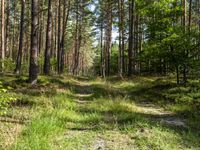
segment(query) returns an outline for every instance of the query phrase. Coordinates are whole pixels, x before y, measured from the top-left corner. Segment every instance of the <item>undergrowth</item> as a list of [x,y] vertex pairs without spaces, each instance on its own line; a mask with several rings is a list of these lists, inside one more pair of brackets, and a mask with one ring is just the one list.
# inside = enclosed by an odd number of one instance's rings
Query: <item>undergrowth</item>
[[[97,149],[101,148],[118,150],[123,149],[131,150],[134,149],[177,150],[181,149],[196,150],[200,149],[199,102],[199,81],[190,81],[189,87],[182,87],[176,86],[174,82],[165,78],[160,79],[149,77],[140,77],[133,79],[116,80],[115,78],[108,78],[106,81],[100,78],[94,79],[66,76],[45,77],[41,76],[37,85],[31,86],[26,83],[24,77],[17,79],[11,76],[8,80],[7,77],[2,77],[2,84],[13,88],[9,90],[18,98],[15,102],[9,103],[7,107],[8,112],[1,117],[16,119],[14,120],[21,120],[21,125],[22,130],[15,136],[13,141],[8,144],[4,144],[9,138],[3,137],[4,125],[0,132],[0,139],[4,139],[0,143],[1,149],[32,150],[68,149],[71,150]],[[161,120],[165,118],[158,113],[153,113],[147,108],[142,105],[153,104],[152,110],[161,107],[171,112],[169,117],[182,119],[186,123],[187,127],[179,127],[165,124]],[[0,125],[13,124],[8,122],[0,122]],[[4,79],[9,81],[5,83]]]

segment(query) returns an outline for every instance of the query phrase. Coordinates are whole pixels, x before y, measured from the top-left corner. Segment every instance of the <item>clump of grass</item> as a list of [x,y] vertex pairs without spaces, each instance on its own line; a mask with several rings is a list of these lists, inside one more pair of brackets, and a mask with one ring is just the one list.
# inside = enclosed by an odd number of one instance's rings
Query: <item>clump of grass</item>
[[155,127],[153,128],[145,128],[141,130],[138,130],[133,138],[135,139],[135,143],[138,147],[140,149],[160,149],[165,150],[172,149],[176,149],[180,146],[181,142],[181,138],[172,131],[167,130],[159,127]]
[[71,99],[70,99],[68,94],[57,94],[57,95],[51,98],[50,100],[53,104],[53,107],[56,108],[64,108],[69,110],[74,109],[76,109],[76,103]]
[[47,112],[45,112],[45,113],[32,120],[30,124],[28,124],[22,133],[20,138],[18,140],[15,145],[14,144],[15,149],[25,149],[29,150],[36,149],[51,149],[52,145],[53,144],[49,142],[53,136],[54,136],[63,130],[63,124],[57,117],[53,117],[52,115]]

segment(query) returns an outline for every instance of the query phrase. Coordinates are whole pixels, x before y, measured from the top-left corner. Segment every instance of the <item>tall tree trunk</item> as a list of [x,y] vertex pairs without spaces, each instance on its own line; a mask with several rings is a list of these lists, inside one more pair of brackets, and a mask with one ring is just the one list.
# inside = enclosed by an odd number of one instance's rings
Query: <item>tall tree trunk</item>
[[112,15],[112,0],[111,3],[109,5],[108,10],[109,8],[108,23],[108,32],[107,30],[108,34],[108,44],[107,42],[108,46],[108,50],[107,48],[108,55],[107,70],[107,76],[111,75],[110,74],[110,65],[111,59],[112,45],[112,18],[113,20]]
[[13,28],[12,33],[12,42],[11,53],[13,53],[9,55],[12,55],[13,60],[15,57],[13,52],[14,52],[15,47],[16,33],[16,9],[17,3],[15,0],[13,3],[13,11],[12,9],[13,13],[13,21],[12,30]]
[[[6,20],[6,28],[5,41],[6,39],[5,44],[6,53],[9,57],[10,56],[9,45],[9,35],[10,23],[9,19],[10,21],[10,0],[7,0],[6,13],[6,17],[7,15]],[[11,59],[13,58],[11,57],[10,57]]]
[[112,5],[112,1],[108,1],[105,5],[106,9],[105,10],[107,14],[106,17],[106,22],[105,37],[106,37],[105,42],[105,67],[106,75],[109,76],[110,74],[110,59],[111,55],[112,41],[112,8],[113,10]]
[[139,19],[140,21],[139,16],[139,15],[137,12],[135,15],[134,30],[134,62],[133,60],[134,64],[134,73],[137,74],[139,73],[139,63],[137,59],[136,58],[138,57],[139,51]]
[[104,67],[103,54],[103,23],[101,23],[100,32],[101,33],[100,40],[100,45],[101,57],[101,61],[100,64],[101,62],[100,69],[100,74],[102,77],[106,77],[104,75]]
[[[57,37],[58,33],[57,30],[58,32],[58,5],[59,5],[57,0],[56,6],[54,20],[55,24],[54,22],[54,49],[53,54],[54,62],[56,62],[57,58],[57,51],[58,47],[56,46],[58,46],[57,42],[58,40],[57,39],[58,35]],[[56,64],[54,70],[56,71],[57,70],[57,66]]]
[[123,0],[121,0],[121,14],[122,12],[121,16],[122,28],[122,72],[124,75],[125,71],[125,1]]
[[2,61],[1,59],[2,63],[1,61],[1,68],[3,72],[5,65],[4,67],[5,52],[5,0],[2,0],[1,3],[2,16],[1,25],[2,25],[1,28],[1,38],[2,36],[1,41],[1,57]]
[[24,22],[25,6],[25,0],[21,0],[21,16],[20,29],[20,33],[19,46],[17,58],[16,63],[16,67],[14,71],[16,74],[20,74],[21,68],[22,59],[23,47],[24,31]]
[[[189,68],[188,65],[189,51],[187,48],[186,52],[185,56],[186,54],[186,61],[184,65],[183,76],[183,81],[186,86],[187,80],[187,73]],[[189,3],[189,9],[188,24],[188,28],[189,34],[190,34],[192,17],[192,0],[190,0]],[[186,0],[184,0],[184,4],[185,10],[184,15],[185,13],[184,17],[186,22]],[[185,27],[186,29],[186,23],[184,23]]]
[[60,70],[62,74],[64,71],[64,67],[65,49],[64,50],[65,46],[65,39],[66,33],[65,35],[67,26],[69,16],[70,4],[70,0],[68,0],[68,4],[66,4],[66,0],[64,0],[64,4],[63,15],[63,25],[62,29],[63,28],[61,41],[60,46],[61,44],[61,68]]
[[48,0],[48,16],[47,23],[46,36],[46,40],[45,55],[44,66],[43,70],[45,75],[49,75],[50,73],[50,67],[51,69],[50,60],[51,54],[52,38],[51,40],[52,36],[52,5],[51,7],[52,0]]
[[128,76],[131,76],[133,73],[133,52],[134,46],[133,47],[134,42],[133,44],[134,38],[134,26],[133,28],[134,24],[134,14],[135,0],[131,0],[129,3],[129,40],[128,55]]
[[[144,38],[143,40],[144,36],[143,33],[144,35],[143,28],[143,19],[141,16],[140,21],[140,26],[139,41],[139,53],[140,55],[143,49],[143,44]],[[142,63],[139,59],[139,75],[141,75],[142,65]],[[164,69],[166,72],[166,63],[164,59]]]
[[118,0],[118,12],[119,26],[118,24],[119,28],[118,26],[119,30],[119,49],[118,64],[118,72],[120,77],[124,76],[123,75],[123,57],[122,50],[123,52],[122,47],[122,36],[123,32],[122,34],[123,30],[122,32],[123,28],[122,15],[122,0]]
[[73,71],[73,75],[77,75],[78,70],[76,69],[78,69],[79,61],[79,51],[80,39],[80,35],[81,33],[79,32],[81,27],[80,28],[80,23],[79,19],[80,21],[79,10],[79,4],[78,0],[76,0],[76,20],[75,35],[75,40],[74,55],[74,60],[73,64],[74,62]]
[[190,32],[192,20],[192,0],[190,0],[189,3],[189,19],[188,23],[189,21],[188,26],[189,32]]
[[30,54],[30,58],[29,75],[29,81],[31,84],[35,84],[37,83],[38,71],[38,0],[32,0],[31,3],[31,43]]
[[38,50],[38,55],[40,55],[44,47],[43,44],[44,46],[44,41],[46,40],[43,40],[45,36],[43,36],[44,34],[44,28],[45,30],[44,25],[45,18],[44,20],[44,14],[45,14],[43,10],[44,9],[45,1],[46,0],[40,0],[39,3],[39,9],[41,12],[40,11],[38,19],[39,29],[38,37],[39,41],[38,44],[39,52]]
[[58,3],[58,29],[57,44],[57,71],[59,75],[61,72],[61,52],[60,45],[60,41],[61,35],[60,37],[61,33],[61,0],[59,0]]
[[[183,12],[181,13],[183,13],[182,16],[182,24],[184,32],[185,34],[186,30],[186,19],[187,13],[186,0],[182,0],[182,5],[183,9],[182,7]],[[186,82],[186,64],[183,64],[183,82],[187,83]],[[177,85],[179,82],[179,78],[178,80],[179,76],[178,74],[179,74],[178,70],[179,72],[178,66],[176,70],[177,70]],[[188,55],[186,54],[187,52],[187,50],[185,50],[184,55]]]

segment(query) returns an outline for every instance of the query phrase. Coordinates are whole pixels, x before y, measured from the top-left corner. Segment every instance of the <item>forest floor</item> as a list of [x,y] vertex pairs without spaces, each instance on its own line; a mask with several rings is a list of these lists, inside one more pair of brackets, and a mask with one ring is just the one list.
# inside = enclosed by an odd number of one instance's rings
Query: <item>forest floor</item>
[[115,150],[181,150],[200,150],[200,85],[198,80],[191,80],[188,87],[177,86],[173,78],[143,77],[135,77],[131,79],[120,79],[116,77],[112,77],[105,80],[98,78],[90,78],[66,76],[58,76],[48,77],[40,76],[38,85],[33,86],[26,84],[26,77],[15,78],[15,76],[6,74],[1,76],[0,81],[4,82],[4,86],[9,86],[13,88],[10,92],[18,99],[11,104],[6,114],[0,117],[0,149],[33,150]]

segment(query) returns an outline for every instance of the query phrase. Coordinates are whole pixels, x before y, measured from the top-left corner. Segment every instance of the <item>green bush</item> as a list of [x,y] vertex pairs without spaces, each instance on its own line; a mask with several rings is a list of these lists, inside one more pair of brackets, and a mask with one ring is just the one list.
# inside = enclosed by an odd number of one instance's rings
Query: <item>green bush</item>
[[15,61],[14,61],[10,58],[5,58],[4,61],[0,60],[0,64],[3,63],[4,63],[4,71],[13,71],[15,67]]
[[6,114],[6,113],[8,109],[9,103],[17,99],[13,96],[12,95],[11,96],[9,92],[8,94],[8,90],[12,88],[9,87],[5,88],[5,86],[4,88],[1,81],[0,83],[0,115]]

